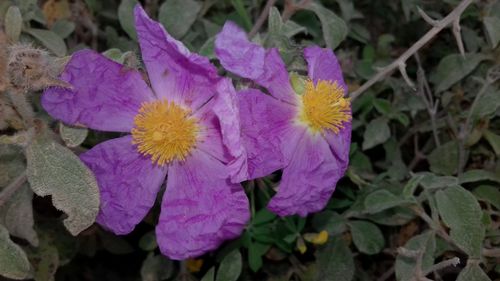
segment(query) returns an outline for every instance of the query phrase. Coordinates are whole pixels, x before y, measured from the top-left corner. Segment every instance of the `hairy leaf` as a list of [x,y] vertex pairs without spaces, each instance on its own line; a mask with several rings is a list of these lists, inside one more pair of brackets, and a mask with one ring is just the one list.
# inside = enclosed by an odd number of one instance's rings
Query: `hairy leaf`
[[99,207],[99,193],[97,183],[93,174],[70,150],[54,142],[44,135],[38,137],[26,148],[27,165],[27,177],[34,192],[40,196],[44,196],[51,195],[54,206],[68,215],[68,218],[64,220],[64,224],[69,231],[74,235],[76,235],[94,223]]
[[164,26],[169,33],[175,38],[182,38],[193,24],[199,11],[203,8],[201,3],[193,0],[166,0],[161,6],[159,12],[159,20]]
[[9,278],[18,280],[25,279],[32,277],[32,273],[30,264],[26,255],[24,251],[10,239],[9,234],[7,230],[4,226],[0,225],[0,275]]

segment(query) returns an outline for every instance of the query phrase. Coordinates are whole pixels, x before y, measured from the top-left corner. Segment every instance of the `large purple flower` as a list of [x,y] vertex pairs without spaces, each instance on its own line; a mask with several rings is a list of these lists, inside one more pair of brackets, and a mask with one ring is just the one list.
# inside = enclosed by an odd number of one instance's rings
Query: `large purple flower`
[[157,239],[161,252],[173,259],[182,259],[198,256],[219,246],[223,241],[239,236],[249,218],[248,202],[241,185],[233,183],[242,180],[241,168],[246,158],[240,142],[240,133],[236,94],[230,80],[219,77],[215,68],[206,58],[190,53],[188,49],[169,35],[159,23],[152,21],[138,4],[135,9],[135,22],[143,60],[145,64],[151,87],[143,79],[139,72],[114,62],[93,51],[86,50],[75,53],[60,77],[74,86],[74,90],[52,88],[46,91],[42,98],[43,107],[53,116],[68,124],[81,125],[97,130],[130,133],[122,137],[103,142],[79,156],[95,174],[100,188],[101,204],[96,222],[117,234],[128,234],[143,219],[153,205],[167,174],[166,189],[162,200],[160,217],[156,229]]
[[264,176],[283,168],[282,179],[275,196],[271,200],[267,208],[282,216],[296,214],[303,216],[321,210],[326,205],[334,190],[337,182],[344,174],[348,165],[348,161],[351,133],[351,115],[350,100],[346,98],[347,90],[338,61],[330,49],[323,49],[316,46],[305,48],[304,55],[308,65],[309,79],[297,79],[293,87],[289,76],[277,49],[266,50],[261,46],[249,42],[244,32],[233,23],[227,22],[215,42],[216,54],[224,68],[242,77],[250,79],[267,90],[269,94],[265,94],[256,89],[246,89],[239,92],[238,97],[240,109],[242,137],[248,156],[247,178],[252,179]]

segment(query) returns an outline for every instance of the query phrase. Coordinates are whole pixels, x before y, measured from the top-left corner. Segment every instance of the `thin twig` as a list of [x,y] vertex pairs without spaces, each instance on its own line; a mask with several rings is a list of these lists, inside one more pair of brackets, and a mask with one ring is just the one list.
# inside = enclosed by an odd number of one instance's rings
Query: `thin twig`
[[254,37],[258,32],[268,17],[270,9],[272,8],[277,0],[267,0],[266,4],[260,15],[249,33],[248,36],[250,39]]
[[293,0],[285,0],[285,7],[282,16],[282,18],[284,22],[291,18],[295,13],[301,10],[306,8],[312,1],[313,0],[303,0],[297,4],[294,3]]
[[25,183],[27,179],[25,170],[16,178],[6,187],[0,192],[0,206],[3,206],[8,199]]
[[454,258],[446,260],[443,261],[434,265],[428,269],[423,273],[425,276],[432,272],[438,271],[444,268],[451,266],[456,266],[460,263],[460,259],[458,257],[454,257]]
[[440,146],[440,142],[437,127],[436,121],[436,117],[439,101],[434,102],[434,98],[428,82],[426,78],[425,72],[421,64],[420,59],[417,52],[415,54],[415,59],[417,63],[418,67],[417,75],[418,85],[418,90],[421,95],[426,107],[431,120],[431,125],[436,146]]
[[350,94],[351,99],[355,99],[374,84],[380,80],[388,75],[403,64],[414,54],[422,47],[430,41],[434,37],[445,28],[454,23],[458,19],[459,19],[464,10],[475,0],[463,0],[453,11],[440,21],[436,22],[432,29],[430,30],[396,60],[384,68],[355,91]]

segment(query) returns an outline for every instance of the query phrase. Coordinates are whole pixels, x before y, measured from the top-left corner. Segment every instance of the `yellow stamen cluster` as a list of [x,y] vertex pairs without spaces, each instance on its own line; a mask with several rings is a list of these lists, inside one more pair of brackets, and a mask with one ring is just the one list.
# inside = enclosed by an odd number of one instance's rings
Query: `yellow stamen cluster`
[[134,120],[135,127],[131,131],[133,139],[133,144],[137,145],[138,151],[144,155],[151,157],[152,162],[160,165],[164,165],[176,160],[184,160],[195,146],[199,129],[197,119],[191,116],[191,112],[176,104],[165,100],[158,100],[156,101],[143,103],[139,111]]
[[331,82],[323,80],[319,80],[315,85],[313,81],[309,80],[305,84],[305,89],[303,95],[300,96],[302,102],[300,108],[298,118],[300,122],[305,124],[314,132],[324,133],[325,130],[330,130],[337,134],[344,126],[343,122],[349,122],[351,119],[350,106],[350,102],[349,98],[344,98],[344,89],[336,82]]

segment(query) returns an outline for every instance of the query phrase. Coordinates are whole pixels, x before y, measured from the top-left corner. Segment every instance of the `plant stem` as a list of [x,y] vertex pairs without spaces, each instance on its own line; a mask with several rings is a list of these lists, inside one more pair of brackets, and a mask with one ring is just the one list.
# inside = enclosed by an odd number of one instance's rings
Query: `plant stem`
[[433,24],[433,28],[430,30],[396,60],[384,68],[355,91],[350,94],[352,100],[356,99],[359,95],[365,91],[377,82],[388,75],[396,69],[400,68],[401,65],[404,65],[408,58],[414,54],[445,28],[449,26],[459,19],[464,10],[475,0],[462,0],[462,2],[451,12],[446,17],[439,21],[437,21]]
[[266,4],[260,15],[249,33],[248,36],[250,39],[254,37],[258,32],[268,17],[270,9],[273,7],[277,0],[267,0]]

